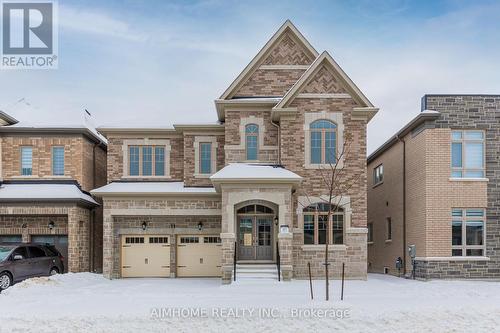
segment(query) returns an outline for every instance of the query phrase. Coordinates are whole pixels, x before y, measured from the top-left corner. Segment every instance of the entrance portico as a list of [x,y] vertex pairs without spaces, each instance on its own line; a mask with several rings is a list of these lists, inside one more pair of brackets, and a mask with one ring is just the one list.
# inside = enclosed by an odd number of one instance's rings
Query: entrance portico
[[[281,167],[265,165],[241,164],[234,163],[227,166],[215,174],[210,178],[222,196],[222,223],[221,227],[222,251],[222,271],[223,283],[230,283],[233,273],[234,262],[236,253],[236,260],[265,261],[272,262],[276,260],[276,242],[280,251],[282,275],[285,280],[291,278],[293,268],[291,259],[292,243],[292,191],[303,179],[299,176]],[[285,225],[290,232],[278,232]]]

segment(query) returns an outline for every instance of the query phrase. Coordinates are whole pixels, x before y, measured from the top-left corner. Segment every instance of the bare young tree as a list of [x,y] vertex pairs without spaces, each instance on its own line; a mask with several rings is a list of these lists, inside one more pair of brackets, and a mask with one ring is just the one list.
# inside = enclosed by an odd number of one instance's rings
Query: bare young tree
[[[325,258],[324,262],[325,270],[326,296],[326,300],[329,301],[329,254],[330,234],[332,219],[334,212],[346,206],[351,204],[359,198],[352,200],[350,195],[349,200],[345,200],[352,187],[359,183],[361,175],[353,175],[351,170],[346,167],[346,163],[353,158],[351,149],[353,140],[351,134],[346,134],[342,144],[334,159],[330,158],[328,162],[320,166],[317,170],[319,175],[322,180],[322,187],[319,189],[315,188],[315,192],[327,193],[319,196],[319,200],[328,207],[327,218],[325,249]],[[310,205],[315,203],[316,211],[318,212],[319,205],[311,200],[311,196],[307,193],[304,193]]]

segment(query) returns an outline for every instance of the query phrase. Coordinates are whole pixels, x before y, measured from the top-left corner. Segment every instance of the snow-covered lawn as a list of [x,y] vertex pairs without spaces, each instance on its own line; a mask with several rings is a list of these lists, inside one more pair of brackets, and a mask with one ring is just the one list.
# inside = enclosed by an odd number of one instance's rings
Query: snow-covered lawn
[[222,287],[218,279],[137,279],[107,280],[100,275],[85,273],[79,273],[27,280],[0,294],[0,332],[202,332],[318,332],[340,330],[366,332],[389,331],[432,332],[493,332],[500,327],[500,282],[448,281],[424,282],[400,279],[388,276],[370,274],[368,281],[346,281],[344,302],[340,301],[340,282],[335,280],[332,284],[332,301],[324,302],[324,281],[313,281],[315,300],[310,301],[308,281],[277,282],[271,281],[243,281]]

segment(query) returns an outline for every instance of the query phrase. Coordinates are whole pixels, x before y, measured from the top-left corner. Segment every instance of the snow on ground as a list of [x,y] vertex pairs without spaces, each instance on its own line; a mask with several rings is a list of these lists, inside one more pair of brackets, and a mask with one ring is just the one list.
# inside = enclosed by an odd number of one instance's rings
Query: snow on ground
[[346,281],[344,302],[340,302],[340,281],[334,281],[331,285],[332,301],[324,302],[324,281],[313,281],[315,300],[310,300],[308,281],[279,282],[275,281],[241,281],[228,285],[221,285],[219,279],[134,279],[108,280],[97,274],[85,273],[69,273],[48,278],[35,278],[20,283],[0,294],[0,332],[195,332],[324,332],[328,331],[377,332],[383,331],[430,332],[489,332],[497,330],[500,324],[500,283],[477,281],[435,281],[427,282],[399,279],[391,276],[370,274],[368,281]]

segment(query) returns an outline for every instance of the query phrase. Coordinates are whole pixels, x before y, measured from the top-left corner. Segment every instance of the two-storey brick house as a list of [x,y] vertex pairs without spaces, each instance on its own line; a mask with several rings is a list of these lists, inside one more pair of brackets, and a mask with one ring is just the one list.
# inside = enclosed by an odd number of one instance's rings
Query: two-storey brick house
[[372,175],[368,180],[368,262],[370,271],[399,274],[394,265],[399,256],[406,263],[400,273],[411,274],[413,269],[407,248],[412,245],[416,246],[415,273],[416,278],[500,278],[500,231],[499,227],[500,195],[499,187],[500,165],[498,157],[500,153],[500,125],[499,121],[500,97],[496,95],[425,95],[422,99],[422,112],[388,141],[368,157],[368,173]]
[[[91,192],[104,200],[104,275],[109,278],[155,276],[220,276],[226,284],[234,277],[235,259],[242,271],[248,263],[275,266],[279,256],[283,278],[306,278],[307,263],[311,263],[313,277],[323,277],[324,271],[325,241],[330,240],[331,276],[339,276],[342,262],[346,263],[347,277],[366,279],[366,125],[377,111],[327,52],[318,53],[291,22],[287,21],[271,38],[215,103],[218,120],[217,124],[146,128],[99,128],[108,140],[108,184]],[[328,224],[325,201],[328,194],[321,172],[337,161],[346,178],[353,180],[351,185],[342,187],[342,198]],[[348,140],[353,153],[347,156],[340,156],[339,151]]]
[[86,126],[76,126],[38,125],[28,124],[24,118],[18,121],[14,109],[13,114],[0,111],[0,242],[39,242],[55,244],[65,258],[65,269],[72,272],[91,271],[101,271],[102,263],[102,213],[99,203],[91,197],[89,191],[94,188],[106,184],[106,144],[100,136]]

